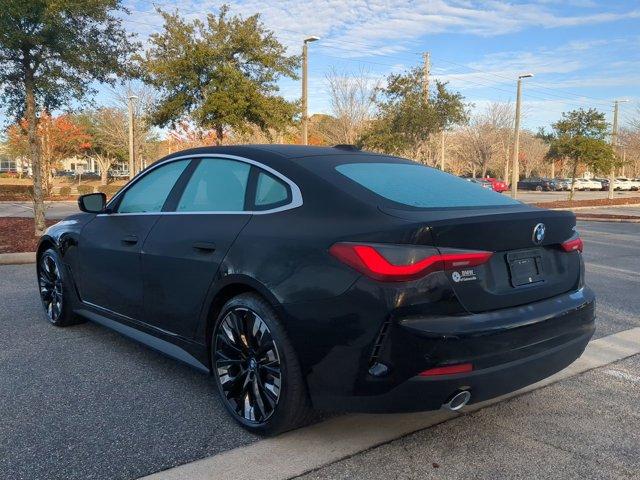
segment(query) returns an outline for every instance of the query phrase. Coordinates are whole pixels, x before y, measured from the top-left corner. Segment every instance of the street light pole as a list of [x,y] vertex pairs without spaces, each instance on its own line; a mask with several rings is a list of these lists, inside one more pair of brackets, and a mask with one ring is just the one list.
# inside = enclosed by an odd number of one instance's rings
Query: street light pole
[[302,142],[304,146],[308,144],[308,87],[308,43],[319,40],[319,37],[311,36],[304,39],[303,43],[302,62]]
[[[614,154],[617,154],[616,150],[618,141],[618,122],[619,104],[622,103],[628,102],[628,100],[614,100],[614,104],[613,119],[611,139],[611,144],[614,150]],[[612,164],[610,171],[609,180],[608,198],[612,199],[614,195],[615,168]]]
[[132,179],[135,175],[135,160],[134,137],[134,110],[133,101],[139,97],[133,95],[129,95],[128,98],[129,141],[129,178]]
[[517,83],[517,93],[515,117],[514,138],[514,146],[512,156],[512,186],[511,184],[512,196],[515,200],[517,196],[517,185],[519,178],[519,135],[521,111],[521,99],[522,79],[533,77],[533,73],[526,73],[528,74],[519,75]]

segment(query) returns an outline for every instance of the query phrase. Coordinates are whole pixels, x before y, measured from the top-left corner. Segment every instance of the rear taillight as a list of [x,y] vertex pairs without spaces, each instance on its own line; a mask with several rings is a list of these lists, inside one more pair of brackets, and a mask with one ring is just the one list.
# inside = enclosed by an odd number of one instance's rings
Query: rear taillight
[[576,237],[578,238],[573,238],[561,244],[561,247],[564,251],[569,252],[577,251],[582,252],[583,250],[583,243],[580,237]]
[[468,373],[473,371],[473,365],[470,363],[462,363],[464,364],[459,364],[437,367],[423,371],[418,375],[421,376],[426,377],[430,376],[447,375],[464,373]]
[[372,244],[336,243],[329,250],[332,255],[341,261],[371,278],[382,281],[404,281],[415,280],[435,271],[477,266],[488,261],[493,252],[473,251],[467,252],[441,253],[433,248],[424,248],[413,246]]

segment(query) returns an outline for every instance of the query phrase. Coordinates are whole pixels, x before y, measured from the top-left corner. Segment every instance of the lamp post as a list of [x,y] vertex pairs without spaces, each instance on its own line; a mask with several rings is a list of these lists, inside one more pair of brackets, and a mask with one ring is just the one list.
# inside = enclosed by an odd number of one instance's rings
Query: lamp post
[[134,95],[128,95],[128,109],[129,131],[129,178],[132,179],[135,175],[135,160],[134,137],[134,107],[133,102],[139,98]]
[[527,73],[518,76],[517,87],[517,92],[514,135],[514,146],[512,156],[512,186],[511,184],[512,196],[515,200],[517,196],[517,185],[519,178],[519,133],[520,127],[521,105],[521,101],[522,79],[533,77],[533,73]]
[[319,37],[311,36],[304,39],[303,43],[302,64],[302,143],[307,146],[308,142],[308,95],[307,91],[308,75],[308,43],[310,43],[319,40]]

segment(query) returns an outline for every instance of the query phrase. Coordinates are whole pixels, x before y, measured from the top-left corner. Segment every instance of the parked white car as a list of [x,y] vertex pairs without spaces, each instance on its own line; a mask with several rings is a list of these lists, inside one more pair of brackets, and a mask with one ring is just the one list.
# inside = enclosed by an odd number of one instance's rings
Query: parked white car
[[627,191],[640,189],[640,182],[624,177],[618,177],[614,184],[614,189]]
[[601,190],[602,186],[600,182],[593,180],[581,178],[575,178],[575,184],[574,189],[579,191],[596,190]]

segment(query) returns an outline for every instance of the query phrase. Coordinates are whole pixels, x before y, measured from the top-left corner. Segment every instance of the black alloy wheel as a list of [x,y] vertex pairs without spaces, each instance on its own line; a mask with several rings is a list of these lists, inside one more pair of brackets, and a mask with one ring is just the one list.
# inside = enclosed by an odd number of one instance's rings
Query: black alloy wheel
[[244,307],[235,307],[227,312],[218,325],[215,334],[214,367],[224,399],[234,413],[248,423],[261,424],[267,421],[273,415],[279,401],[282,388],[283,377],[279,352],[271,331],[263,320],[256,312]]
[[50,252],[46,252],[40,259],[39,272],[38,276],[41,299],[48,319],[52,323],[56,324],[62,315],[64,303],[63,284],[62,274],[54,256]]

